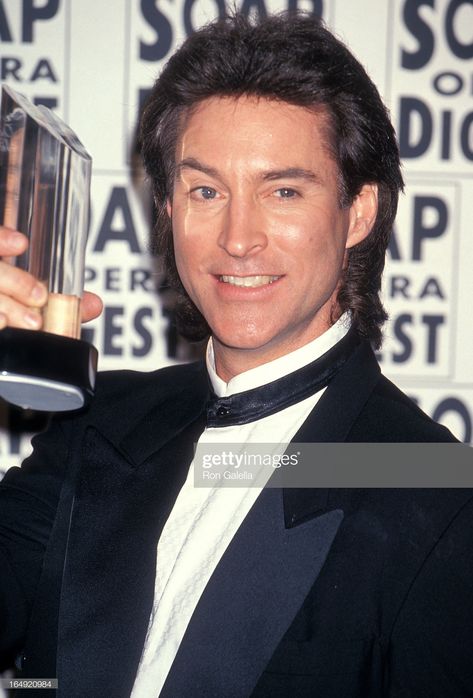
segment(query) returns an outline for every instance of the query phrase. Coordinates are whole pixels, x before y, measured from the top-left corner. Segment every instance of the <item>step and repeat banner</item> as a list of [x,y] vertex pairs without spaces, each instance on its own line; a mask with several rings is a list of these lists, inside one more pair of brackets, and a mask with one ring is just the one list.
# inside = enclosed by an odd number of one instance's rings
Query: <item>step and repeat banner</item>
[[[178,44],[198,27],[234,6],[246,13],[260,15],[297,7],[320,16],[344,39],[367,68],[389,107],[398,133],[406,183],[385,273],[384,294],[390,317],[379,359],[384,371],[431,416],[449,426],[461,441],[472,442],[473,405],[472,330],[473,264],[473,0],[235,0],[45,0],[0,0],[0,79],[33,100],[54,109],[76,131],[93,158],[92,206],[85,285],[105,300],[104,314],[84,331],[100,352],[100,369],[132,368],[145,371],[192,357],[193,350],[177,338],[171,327],[172,300],[166,291],[160,261],[149,257],[151,202],[136,150],[136,131],[139,109],[159,70]],[[44,426],[45,416],[10,408],[0,402],[0,475],[30,451],[30,434]]]

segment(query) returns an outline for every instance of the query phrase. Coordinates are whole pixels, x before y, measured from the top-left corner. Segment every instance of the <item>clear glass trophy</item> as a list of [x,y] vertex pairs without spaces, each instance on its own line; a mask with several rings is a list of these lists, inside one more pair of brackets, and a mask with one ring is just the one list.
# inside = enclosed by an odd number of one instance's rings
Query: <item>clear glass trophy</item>
[[0,224],[23,232],[30,240],[26,253],[10,262],[28,271],[45,283],[48,289],[48,303],[43,312],[43,331],[6,328],[0,331],[0,397],[15,405],[36,410],[57,411],[75,410],[83,407],[93,394],[97,362],[97,350],[80,339],[80,306],[83,287],[85,251],[87,237],[90,195],[91,158],[71,129],[46,107],[34,105],[8,86],[2,86],[0,118]]

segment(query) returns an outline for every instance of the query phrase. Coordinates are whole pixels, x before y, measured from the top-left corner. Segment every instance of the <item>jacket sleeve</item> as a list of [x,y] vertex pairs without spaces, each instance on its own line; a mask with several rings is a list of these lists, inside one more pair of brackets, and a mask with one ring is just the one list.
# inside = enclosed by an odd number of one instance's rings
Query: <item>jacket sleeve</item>
[[34,452],[23,464],[21,468],[15,467],[11,468],[0,483],[0,671],[12,666],[16,655],[22,648],[35,595],[42,569],[43,559],[54,524],[68,459],[68,439],[66,433],[70,428],[70,420],[62,424],[53,422],[49,430],[33,439]]
[[385,694],[391,698],[429,696],[429,698],[471,698],[473,694],[473,671],[471,658],[473,637],[473,593],[472,589],[473,565],[473,498],[470,498],[452,520],[431,551],[417,576],[412,582],[396,621],[391,639],[389,655],[389,690]]

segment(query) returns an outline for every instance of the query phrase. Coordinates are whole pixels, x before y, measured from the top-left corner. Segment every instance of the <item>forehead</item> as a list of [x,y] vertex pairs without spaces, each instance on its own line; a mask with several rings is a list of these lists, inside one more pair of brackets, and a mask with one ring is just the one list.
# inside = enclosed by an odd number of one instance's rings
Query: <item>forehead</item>
[[310,162],[333,160],[330,147],[330,122],[325,107],[307,108],[272,99],[244,95],[239,97],[212,97],[199,103],[183,115],[176,145],[176,159],[178,163],[185,158],[205,155],[213,160],[257,163],[257,159],[277,161],[281,165],[295,164],[294,160],[304,160],[306,165]]

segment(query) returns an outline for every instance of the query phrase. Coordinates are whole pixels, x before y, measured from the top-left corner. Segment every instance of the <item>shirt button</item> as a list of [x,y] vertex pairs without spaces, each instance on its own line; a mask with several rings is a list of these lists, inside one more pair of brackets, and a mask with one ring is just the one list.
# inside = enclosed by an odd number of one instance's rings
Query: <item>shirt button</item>
[[227,416],[230,415],[231,411],[230,408],[222,406],[220,406],[217,410],[217,416],[222,418]]

